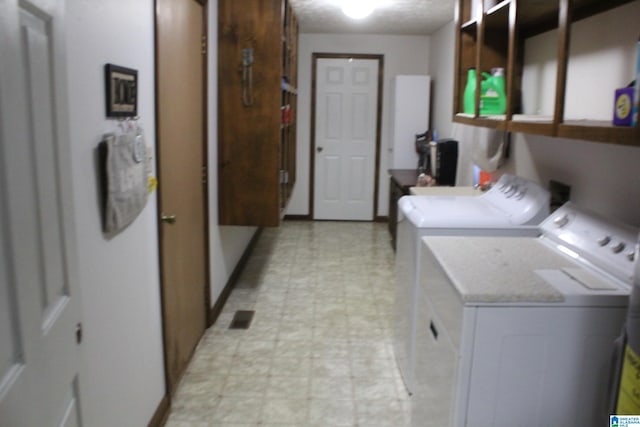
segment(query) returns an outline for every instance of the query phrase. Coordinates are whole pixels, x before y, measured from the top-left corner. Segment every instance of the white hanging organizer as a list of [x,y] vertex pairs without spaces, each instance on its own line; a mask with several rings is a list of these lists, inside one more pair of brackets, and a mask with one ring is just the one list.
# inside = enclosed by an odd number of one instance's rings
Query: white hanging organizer
[[104,218],[103,225],[105,233],[114,233],[122,230],[135,220],[146,204],[149,192],[149,180],[151,173],[151,156],[148,154],[143,132],[135,117],[132,121],[128,119],[120,134],[110,133],[105,135],[100,147],[102,156],[105,187],[104,192]]

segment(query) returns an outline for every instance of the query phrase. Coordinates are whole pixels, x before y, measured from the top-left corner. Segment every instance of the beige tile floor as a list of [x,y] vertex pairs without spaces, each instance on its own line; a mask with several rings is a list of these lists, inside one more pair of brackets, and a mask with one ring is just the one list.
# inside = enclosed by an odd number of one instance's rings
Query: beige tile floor
[[[392,353],[390,325],[393,301],[393,273],[394,257],[386,224],[335,222],[291,222],[264,230],[236,286],[216,323],[206,332],[179,387],[167,425],[173,427],[323,426],[402,427],[408,425],[409,403]],[[236,310],[256,310],[249,330],[232,330],[228,327]]]

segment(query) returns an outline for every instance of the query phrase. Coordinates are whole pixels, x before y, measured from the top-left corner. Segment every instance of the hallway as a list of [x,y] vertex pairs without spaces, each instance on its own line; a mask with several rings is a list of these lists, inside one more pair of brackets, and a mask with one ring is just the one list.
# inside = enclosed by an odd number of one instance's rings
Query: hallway
[[[396,366],[391,346],[390,322],[392,313],[394,257],[386,224],[326,222],[284,222],[281,227],[264,229],[235,288],[216,323],[206,332],[179,387],[167,427],[296,426],[324,427],[345,426],[405,426],[408,422],[408,397]],[[256,310],[249,330],[228,328],[237,310]]]

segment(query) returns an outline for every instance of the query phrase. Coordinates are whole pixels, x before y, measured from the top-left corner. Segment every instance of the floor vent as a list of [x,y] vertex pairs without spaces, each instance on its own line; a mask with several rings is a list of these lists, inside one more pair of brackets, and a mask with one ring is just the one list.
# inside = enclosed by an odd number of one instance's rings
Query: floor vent
[[238,310],[234,315],[233,319],[228,329],[248,329],[255,313],[255,311],[243,310]]

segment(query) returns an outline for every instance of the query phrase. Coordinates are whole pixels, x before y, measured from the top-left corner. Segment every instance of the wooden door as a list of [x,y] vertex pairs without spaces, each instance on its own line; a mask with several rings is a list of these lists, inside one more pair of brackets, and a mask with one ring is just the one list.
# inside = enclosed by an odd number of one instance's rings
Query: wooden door
[[334,58],[319,58],[317,62],[316,76],[315,135],[314,219],[329,220],[365,220],[370,221],[374,219],[374,196],[377,179],[376,166],[378,131],[378,87],[379,61],[374,59]]
[[70,151],[67,118],[64,22],[64,0],[8,0],[0,2],[0,112],[0,213],[0,425],[9,427],[30,426],[60,426],[71,427],[81,425],[79,399],[79,342],[81,337],[79,287],[74,265],[76,259],[73,226],[73,198],[71,192]]
[[205,30],[205,6],[196,0],[156,0],[157,74],[157,115],[159,155],[159,207],[161,214],[160,237],[160,250],[165,352],[168,391],[172,394],[206,328],[207,299],[209,294],[207,249],[208,241],[206,198],[206,160],[205,101],[206,97],[204,40]]

